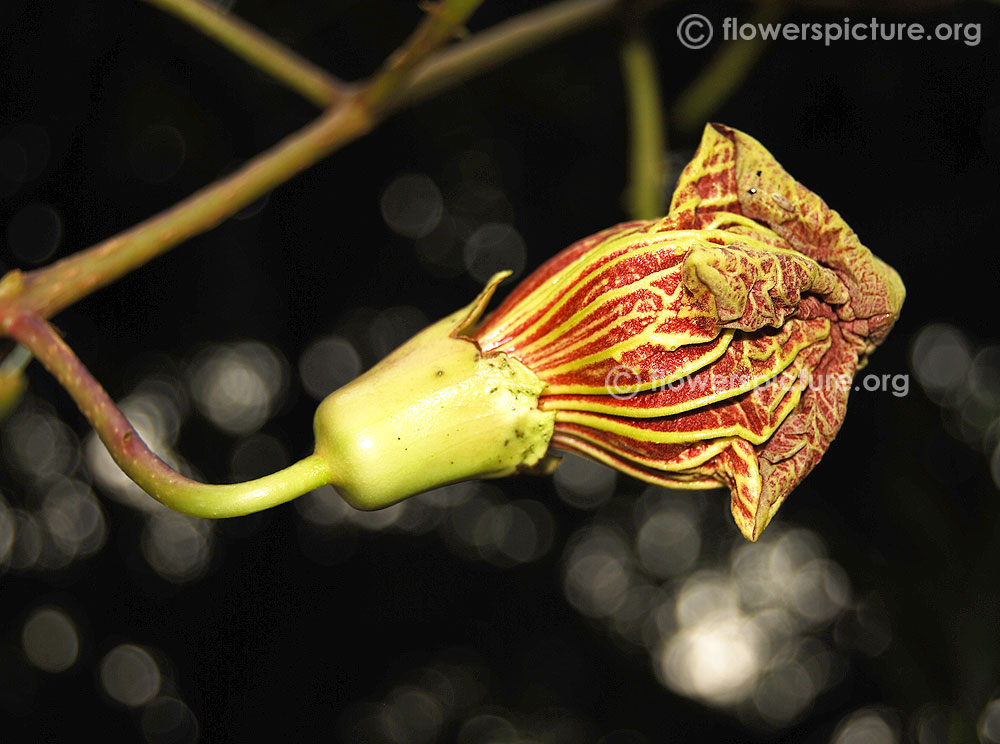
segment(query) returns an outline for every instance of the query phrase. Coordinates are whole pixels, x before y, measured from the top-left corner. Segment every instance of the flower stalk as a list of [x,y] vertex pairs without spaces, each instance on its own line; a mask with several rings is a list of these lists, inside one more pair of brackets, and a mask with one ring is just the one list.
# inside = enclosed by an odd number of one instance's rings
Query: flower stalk
[[192,516],[217,518],[239,516],[263,510],[291,500],[331,481],[330,464],[313,454],[276,473],[244,483],[217,485],[200,483],[178,473],[153,453],[100,385],[50,324],[36,317],[23,315],[14,319],[9,328],[10,335],[25,346],[33,349],[35,355],[68,392],[93,427],[119,467],[148,494],[167,507]]
[[634,219],[649,219],[661,215],[664,211],[666,170],[665,131],[662,102],[659,91],[660,84],[654,52],[648,35],[637,24],[627,35],[623,43],[620,56],[628,103],[629,147],[629,164],[630,182],[626,190],[625,199],[628,215]]

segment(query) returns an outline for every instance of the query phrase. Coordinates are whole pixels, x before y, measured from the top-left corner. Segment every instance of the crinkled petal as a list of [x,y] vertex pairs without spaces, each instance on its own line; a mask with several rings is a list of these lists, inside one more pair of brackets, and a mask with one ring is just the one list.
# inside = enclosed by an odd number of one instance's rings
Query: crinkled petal
[[734,519],[747,537],[755,541],[789,493],[821,459],[843,422],[852,377],[897,319],[905,293],[897,273],[870,253],[837,213],[785,172],[769,152],[753,138],[722,125],[708,125],[697,153],[681,175],[668,215],[657,221],[626,223],[576,243],[538,269],[473,333],[484,352],[504,351],[528,366],[548,385],[538,405],[556,416],[553,445],[600,460],[643,480],[685,488],[730,487]]

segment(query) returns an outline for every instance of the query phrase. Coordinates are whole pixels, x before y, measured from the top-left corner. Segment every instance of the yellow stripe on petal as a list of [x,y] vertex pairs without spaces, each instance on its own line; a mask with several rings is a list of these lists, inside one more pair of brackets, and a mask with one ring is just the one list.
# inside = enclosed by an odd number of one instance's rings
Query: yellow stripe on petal
[[631,420],[619,417],[575,411],[556,411],[556,422],[574,423],[607,433],[653,444],[677,444],[722,437],[739,437],[758,445],[765,442],[797,404],[806,381],[794,379],[787,383],[779,382],[768,387],[781,394],[769,396],[764,405],[755,405],[745,409],[733,403],[701,409],[677,416],[654,419]]
[[534,372],[547,386],[537,402],[540,410],[555,417],[553,444],[609,464],[644,481],[675,487],[702,488],[729,485],[734,518],[747,538],[755,541],[789,492],[818,461],[843,422],[847,383],[895,322],[905,293],[898,275],[869,252],[835,211],[789,176],[757,140],[721,125],[708,125],[696,154],[681,176],[667,215],[658,220],[624,223],[574,243],[530,275],[472,335],[484,353],[502,352]]
[[[747,392],[770,380],[793,364],[802,350],[829,337],[830,323],[827,319],[799,320],[794,318],[773,334],[760,334],[738,337],[712,365],[658,383],[654,382],[626,387],[621,381],[608,379],[605,389],[588,394],[563,394],[552,386],[539,402],[543,410],[577,410],[638,418],[655,418],[687,412],[726,400]],[[619,387],[610,389],[617,382]]]
[[698,477],[687,479],[677,474],[662,473],[646,469],[615,456],[611,453],[589,443],[555,434],[552,441],[553,445],[567,451],[586,456],[640,480],[656,485],[680,489],[703,490],[721,488],[724,484],[713,477]]
[[558,429],[560,436],[601,448],[619,458],[653,470],[674,473],[684,473],[703,466],[727,447],[735,438],[726,438],[696,442],[692,444],[660,446],[658,457],[623,446],[622,439],[613,444],[601,438],[598,433],[586,428],[562,423]]

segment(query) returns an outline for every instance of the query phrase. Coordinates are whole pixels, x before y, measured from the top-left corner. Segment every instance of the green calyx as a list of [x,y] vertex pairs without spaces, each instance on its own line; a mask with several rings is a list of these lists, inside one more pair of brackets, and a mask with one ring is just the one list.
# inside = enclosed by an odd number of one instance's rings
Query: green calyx
[[460,335],[478,319],[495,288],[507,274],[497,274],[472,304],[428,327],[359,378],[326,397],[315,414],[316,455],[329,467],[330,482],[353,507],[368,510],[383,508],[417,493],[461,480],[507,476],[523,470],[549,469],[554,460],[545,455],[554,427],[554,414],[538,410],[537,402],[546,384],[517,360],[502,353],[482,354],[475,342]]

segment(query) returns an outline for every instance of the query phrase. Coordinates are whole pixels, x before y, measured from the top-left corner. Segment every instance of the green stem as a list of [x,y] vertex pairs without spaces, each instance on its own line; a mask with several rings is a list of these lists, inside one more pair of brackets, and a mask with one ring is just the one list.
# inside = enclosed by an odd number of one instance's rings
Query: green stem
[[[741,39],[728,41],[721,45],[713,58],[695,80],[690,83],[677,99],[671,113],[672,122],[682,132],[699,132],[721,106],[742,84],[751,70],[770,43],[757,34],[752,40]],[[764,0],[747,23],[755,25],[778,22],[783,16],[787,0]]]
[[384,109],[410,79],[412,71],[436,49],[459,34],[467,20],[483,0],[442,0],[427,8],[427,15],[424,21],[402,46],[390,56],[372,81],[361,94],[367,105],[374,109]]
[[33,316],[20,315],[10,323],[10,335],[30,350],[70,394],[122,470],[145,491],[167,507],[192,516],[214,518],[246,515],[289,501],[329,482],[331,475],[327,465],[315,455],[311,455],[276,473],[251,481],[226,485],[203,484],[180,475],[151,451],[104,390],[49,323]]
[[[20,278],[13,272],[5,277],[6,289],[17,309],[48,318],[94,291],[116,280],[178,244],[215,226],[240,209],[373,127],[372,117],[355,95],[228,176],[196,192],[171,208],[109,239]],[[0,307],[0,314],[10,317],[15,313]],[[0,303],[5,292],[0,291]]]
[[621,52],[622,69],[628,98],[630,142],[630,182],[626,194],[627,211],[632,219],[653,219],[665,214],[665,130],[656,61],[648,37],[638,29],[626,36]]
[[419,66],[395,105],[401,107],[414,104],[473,77],[500,66],[503,62],[528,52],[546,43],[570,34],[613,16],[620,6],[620,0],[562,0],[519,15],[498,24],[438,53]]
[[309,61],[301,57],[249,24],[203,0],[144,0],[181,19],[312,102],[323,109],[340,101],[347,93],[348,86]]

